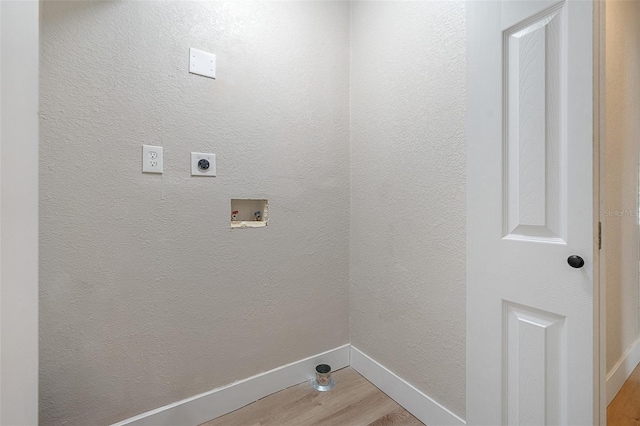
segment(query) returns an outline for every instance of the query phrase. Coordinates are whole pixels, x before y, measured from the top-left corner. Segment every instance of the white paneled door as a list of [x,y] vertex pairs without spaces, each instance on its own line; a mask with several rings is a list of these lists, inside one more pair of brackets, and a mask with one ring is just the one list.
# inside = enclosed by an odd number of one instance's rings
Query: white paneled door
[[468,90],[467,341],[467,418],[470,425],[594,425],[594,312],[593,105],[593,3],[589,1],[468,1]]

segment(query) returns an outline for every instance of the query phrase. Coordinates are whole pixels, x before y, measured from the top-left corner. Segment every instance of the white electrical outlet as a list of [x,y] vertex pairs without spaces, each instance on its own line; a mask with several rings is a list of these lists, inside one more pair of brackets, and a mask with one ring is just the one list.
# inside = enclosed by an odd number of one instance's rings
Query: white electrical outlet
[[142,171],[148,173],[163,173],[163,148],[158,146],[143,145],[142,160]]
[[191,152],[191,176],[205,176],[216,177],[216,158],[215,154],[203,153]]

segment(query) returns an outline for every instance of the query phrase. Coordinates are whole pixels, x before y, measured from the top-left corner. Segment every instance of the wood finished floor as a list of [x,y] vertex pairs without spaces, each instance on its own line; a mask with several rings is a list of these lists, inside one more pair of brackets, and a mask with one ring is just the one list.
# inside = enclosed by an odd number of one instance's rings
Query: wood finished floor
[[640,426],[640,366],[639,364],[611,403],[607,409],[607,426]]
[[201,426],[309,426],[314,425],[331,426],[419,426],[423,424],[376,387],[351,368],[344,368],[333,373],[336,383],[335,387],[329,392],[319,392],[312,388],[309,381],[286,389],[266,397],[231,413],[205,423]]

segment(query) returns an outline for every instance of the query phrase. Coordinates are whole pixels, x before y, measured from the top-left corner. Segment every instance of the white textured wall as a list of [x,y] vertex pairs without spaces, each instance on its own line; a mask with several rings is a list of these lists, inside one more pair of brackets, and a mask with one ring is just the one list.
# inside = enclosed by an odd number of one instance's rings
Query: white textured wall
[[638,185],[638,150],[640,142],[640,66],[640,35],[638,21],[640,17],[640,1],[607,1],[606,8],[606,145],[605,171],[606,175],[605,216],[603,221],[606,270],[607,324],[607,373],[611,370],[637,339],[640,334],[639,322],[638,231],[637,203]]
[[[348,342],[349,144],[349,4],[344,2],[45,2],[41,2],[41,227],[40,240],[41,361],[40,424],[107,424],[335,347]],[[261,229],[230,230],[230,198],[269,198],[269,226]],[[189,46],[217,53],[218,80],[187,74]],[[218,178],[190,178],[189,151],[215,152],[218,160]],[[141,174],[141,144],[163,145],[165,175]]]
[[463,2],[416,1],[412,2],[356,2],[352,6],[352,48],[351,225],[351,268],[350,307],[352,344],[460,416],[465,416],[465,102],[466,97],[465,10]]
[[0,172],[0,226],[1,230],[0,247],[1,256],[0,277],[0,425],[35,425],[38,421],[37,401],[38,395],[38,229],[38,171],[37,167],[38,141],[38,1],[0,1]]

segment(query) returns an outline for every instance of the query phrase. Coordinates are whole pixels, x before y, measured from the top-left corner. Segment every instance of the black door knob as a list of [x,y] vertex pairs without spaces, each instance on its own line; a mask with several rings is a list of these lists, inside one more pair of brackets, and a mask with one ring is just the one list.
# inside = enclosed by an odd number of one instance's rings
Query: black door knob
[[580,256],[574,255],[572,255],[568,257],[567,261],[570,266],[574,268],[579,268],[583,267],[585,262],[584,261]]

